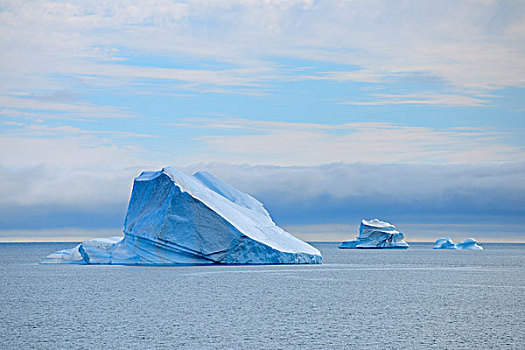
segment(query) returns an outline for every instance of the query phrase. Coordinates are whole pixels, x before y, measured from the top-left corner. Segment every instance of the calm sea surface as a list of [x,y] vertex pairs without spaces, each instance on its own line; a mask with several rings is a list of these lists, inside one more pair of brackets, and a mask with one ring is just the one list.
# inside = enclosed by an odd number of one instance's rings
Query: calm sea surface
[[485,244],[484,251],[433,251],[430,244],[414,244],[407,250],[339,250],[335,244],[314,244],[323,253],[324,265],[274,266],[234,266],[158,267],[47,265],[36,264],[48,254],[75,244],[0,244],[0,349],[343,349],[358,348],[375,349],[525,349],[525,244]]

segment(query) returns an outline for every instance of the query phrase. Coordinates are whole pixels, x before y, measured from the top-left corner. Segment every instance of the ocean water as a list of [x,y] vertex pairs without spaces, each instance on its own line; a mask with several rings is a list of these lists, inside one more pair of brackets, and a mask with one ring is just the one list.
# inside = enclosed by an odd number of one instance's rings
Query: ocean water
[[36,264],[51,252],[75,246],[71,243],[36,244],[0,244],[0,349],[342,349],[525,349],[525,244],[485,244],[484,251],[434,251],[429,244],[414,244],[407,250],[338,250],[336,244],[314,244],[323,253],[324,265],[162,267],[43,265]]

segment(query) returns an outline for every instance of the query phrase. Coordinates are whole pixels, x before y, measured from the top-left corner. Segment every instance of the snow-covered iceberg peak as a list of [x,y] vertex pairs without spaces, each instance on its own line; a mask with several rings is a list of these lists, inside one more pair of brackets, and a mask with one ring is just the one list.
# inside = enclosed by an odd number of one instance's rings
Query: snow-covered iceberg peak
[[481,250],[484,248],[483,247],[478,245],[476,240],[473,238],[468,238],[466,239],[460,243],[457,244],[457,248],[459,249],[470,250]]
[[433,248],[434,249],[457,249],[457,245],[448,237],[437,239]]
[[124,237],[105,239],[96,239],[84,242],[74,248],[52,254],[45,259],[43,263],[118,264],[141,265],[213,264],[288,264],[321,263],[322,257],[318,250],[276,226],[262,204],[253,197],[238,190],[206,172],[198,172],[192,177],[173,168],[165,168],[155,172],[144,172],[135,180],[124,224]]
[[378,219],[374,219],[370,220],[362,220],[360,225],[359,234],[356,240],[342,242],[339,246],[339,248],[346,249],[370,249],[393,248],[408,248],[408,244],[404,240],[404,235],[395,229],[395,226],[387,222],[382,221]]

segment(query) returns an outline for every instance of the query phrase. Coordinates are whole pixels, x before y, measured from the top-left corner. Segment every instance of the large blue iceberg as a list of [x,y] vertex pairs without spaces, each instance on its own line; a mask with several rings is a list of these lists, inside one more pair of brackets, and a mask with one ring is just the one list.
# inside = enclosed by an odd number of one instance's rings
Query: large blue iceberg
[[362,220],[360,225],[359,234],[356,240],[342,242],[338,247],[342,249],[378,249],[399,248],[406,249],[409,245],[405,242],[403,233],[396,230],[394,225],[377,219],[373,219],[371,220]]
[[323,260],[318,250],[275,225],[270,216],[261,203],[251,196],[238,190],[206,172],[197,172],[193,177],[171,168],[166,168],[156,172],[144,172],[135,179],[124,225],[124,236],[89,240],[71,249],[60,251],[48,256],[42,263],[94,264],[159,265],[240,264],[319,264]]
[[473,238],[468,238],[460,243],[456,244],[448,237],[444,237],[446,238],[441,238],[436,241],[433,249],[449,249],[472,250],[481,250],[484,248],[478,245],[476,240]]

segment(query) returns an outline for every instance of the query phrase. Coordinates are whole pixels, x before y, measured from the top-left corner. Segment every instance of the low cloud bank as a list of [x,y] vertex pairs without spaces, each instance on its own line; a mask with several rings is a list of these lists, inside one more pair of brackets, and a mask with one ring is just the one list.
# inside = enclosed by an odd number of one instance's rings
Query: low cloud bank
[[278,220],[287,223],[323,223],[346,222],[349,218],[396,215],[401,216],[456,216],[461,215],[478,216],[523,216],[525,212],[525,184],[522,180],[525,176],[525,164],[473,165],[448,165],[334,164],[312,167],[235,166],[223,164],[212,164],[204,166],[196,166],[213,172],[224,180],[257,197],[263,202]]
[[[498,224],[522,225],[525,217],[525,163],[489,165],[440,165],[348,164],[344,163],[307,167],[285,167],[236,165],[216,163],[183,167],[182,171],[208,170],[231,184],[261,200],[279,224],[290,225],[355,224],[359,219],[377,217],[397,223],[469,224],[494,228],[492,232],[484,231],[485,237],[498,233]],[[3,169],[0,181],[3,185],[0,209],[3,214],[0,220],[0,231],[36,230],[72,227],[88,230],[121,227],[126,210],[133,177],[138,175],[140,171],[136,169],[127,169],[112,175],[102,171],[54,173],[52,168],[40,166],[29,169],[9,170]],[[322,230],[314,237],[322,238]],[[513,231],[512,235],[520,234]]]

